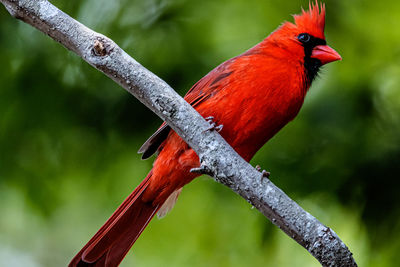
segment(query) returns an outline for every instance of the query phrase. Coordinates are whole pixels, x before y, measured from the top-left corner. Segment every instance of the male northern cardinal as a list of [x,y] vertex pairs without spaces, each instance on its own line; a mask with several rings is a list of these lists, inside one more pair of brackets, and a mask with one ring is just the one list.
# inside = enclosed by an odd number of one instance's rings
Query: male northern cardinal
[[[245,160],[249,161],[253,156],[265,143],[298,114],[306,94],[320,67],[327,63],[341,59],[340,55],[326,44],[324,35],[325,17],[325,7],[316,2],[306,11],[294,16],[295,24],[286,22],[261,42],[244,53],[221,64],[196,83],[186,94],[185,99],[204,117],[212,116],[215,123],[224,125],[220,133],[224,138]],[[156,213],[163,215],[172,208],[183,186],[200,175],[189,171],[193,168],[199,167],[199,157],[165,122],[144,144],[140,149],[144,159],[158,152],[153,168],[142,182],[128,197],[94,236],[73,259],[69,266],[118,266],[130,248]]]

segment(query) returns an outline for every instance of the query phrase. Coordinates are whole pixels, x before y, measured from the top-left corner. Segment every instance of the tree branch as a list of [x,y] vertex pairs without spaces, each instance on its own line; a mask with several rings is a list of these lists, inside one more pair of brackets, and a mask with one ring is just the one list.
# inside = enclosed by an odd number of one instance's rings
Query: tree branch
[[202,167],[201,171],[213,176],[215,180],[229,187],[255,207],[288,235],[304,247],[324,266],[357,266],[350,251],[333,230],[325,226],[293,201],[270,181],[237,154],[216,131],[208,131],[209,124],[181,97],[167,84],[132,58],[111,40],[105,36],[93,31],[70,17],[45,0],[0,0],[7,9],[11,15],[31,25],[49,36],[77,54],[94,67],[108,76],[137,98],[172,127],[195,151],[199,156]]

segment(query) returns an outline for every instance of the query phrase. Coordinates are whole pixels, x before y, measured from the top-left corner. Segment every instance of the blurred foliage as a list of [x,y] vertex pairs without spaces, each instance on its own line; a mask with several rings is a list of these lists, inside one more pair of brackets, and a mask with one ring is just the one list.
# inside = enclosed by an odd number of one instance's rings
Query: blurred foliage
[[[160,123],[159,119],[130,95],[75,55],[33,28],[12,18],[2,7],[0,13],[0,253],[0,266],[64,266],[146,174],[151,167],[152,161],[141,161],[136,151]],[[333,228],[351,249],[360,266],[393,266],[400,247],[400,205],[398,189],[400,185],[400,42],[400,1],[344,0],[328,0],[326,33],[329,44],[340,52],[344,60],[325,66],[320,77],[314,84],[298,117],[269,142],[251,162],[272,171],[272,181],[325,224]],[[282,22],[308,5],[308,1],[224,0],[217,1],[161,0],[73,0],[69,1],[53,0],[54,4],[86,25],[110,37],[142,64],[165,80],[183,95],[193,84],[219,63],[242,52],[261,40]],[[207,178],[199,178],[185,188],[173,212],[163,220],[153,220],[121,266],[320,266],[309,254],[231,191]]]

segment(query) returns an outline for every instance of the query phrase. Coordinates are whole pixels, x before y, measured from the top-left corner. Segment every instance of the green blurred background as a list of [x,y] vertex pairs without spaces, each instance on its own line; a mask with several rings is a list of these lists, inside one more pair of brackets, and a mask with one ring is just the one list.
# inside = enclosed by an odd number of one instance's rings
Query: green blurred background
[[[162,121],[133,97],[102,74],[40,32],[13,18],[1,6],[0,18],[0,266],[65,266],[151,168],[152,160],[142,161],[136,151]],[[351,250],[360,266],[394,266],[400,249],[400,96],[400,2],[392,0],[375,1],[359,0],[328,0],[327,5],[326,37],[328,41],[342,56],[344,60],[326,66],[310,91],[299,116],[259,151],[252,162],[272,172],[271,179],[289,195],[325,224],[334,229]],[[242,52],[260,41],[282,22],[309,5],[307,1],[231,0],[113,0],[56,0],[54,4],[84,24],[112,38],[132,56],[183,94],[199,79],[219,63]],[[121,266],[319,266],[318,262],[241,198],[223,186],[204,176],[185,187],[175,208],[165,219],[152,221]]]

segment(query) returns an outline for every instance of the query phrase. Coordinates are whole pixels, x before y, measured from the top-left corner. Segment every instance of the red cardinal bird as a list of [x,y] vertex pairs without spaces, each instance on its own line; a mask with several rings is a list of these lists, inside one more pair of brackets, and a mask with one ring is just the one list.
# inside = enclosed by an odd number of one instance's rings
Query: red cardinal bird
[[[297,115],[303,103],[306,94],[320,67],[327,63],[341,59],[340,55],[326,44],[324,35],[325,15],[325,7],[316,3],[300,14],[294,16],[295,23],[286,22],[260,43],[242,54],[221,64],[196,83],[184,97],[203,117],[214,116],[214,123],[224,125],[220,133],[224,138],[245,160],[249,161],[258,150],[285,125]],[[72,260],[69,266],[118,266],[130,248],[156,213],[163,215],[172,208],[183,186],[199,175],[189,171],[193,168],[199,167],[199,157],[165,122],[144,144],[139,151],[143,153],[144,159],[158,152],[153,168],[142,182],[127,198],[95,235]]]

